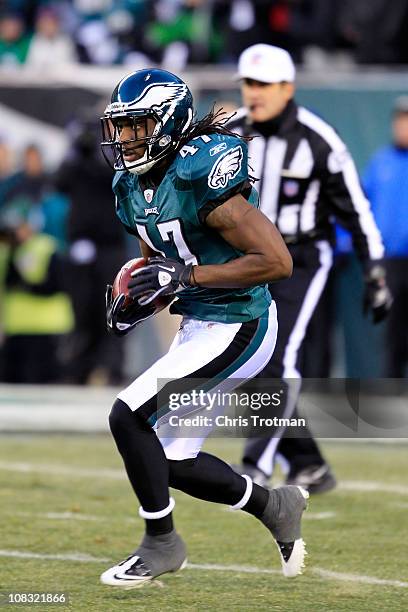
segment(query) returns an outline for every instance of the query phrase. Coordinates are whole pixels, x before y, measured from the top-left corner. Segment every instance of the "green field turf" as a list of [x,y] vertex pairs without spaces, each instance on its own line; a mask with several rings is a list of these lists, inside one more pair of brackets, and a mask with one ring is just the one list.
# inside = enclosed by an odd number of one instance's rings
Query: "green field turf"
[[[331,493],[311,498],[303,531],[309,552],[305,574],[291,581],[276,574],[190,568],[173,575],[167,575],[140,590],[122,591],[99,585],[99,574],[113,562],[123,559],[139,543],[143,525],[137,514],[137,503],[126,480],[121,477],[121,462],[109,436],[4,436],[0,438],[0,550],[69,555],[81,553],[94,557],[96,561],[53,560],[0,556],[0,591],[66,591],[70,597],[70,606],[7,606],[0,609],[97,611],[248,612],[268,610],[290,612],[370,611],[395,612],[408,610],[408,506],[407,447],[403,445],[325,444],[324,449],[341,482],[359,481],[378,482],[380,488],[395,487],[394,493],[385,490],[364,492],[340,488]],[[244,566],[279,570],[278,553],[268,532],[253,518],[241,512],[233,513],[220,506],[197,501],[175,491],[176,504],[175,517],[178,529],[188,544],[190,563]],[[241,440],[216,440],[206,446],[228,460],[238,459]],[[360,581],[362,575],[378,579],[404,582],[406,586],[391,584],[367,584]],[[357,576],[357,581],[341,580],[319,573],[319,569]],[[335,513],[320,520],[312,517],[322,513]],[[104,477],[97,470],[110,470]],[[46,473],[52,467],[54,474]]]

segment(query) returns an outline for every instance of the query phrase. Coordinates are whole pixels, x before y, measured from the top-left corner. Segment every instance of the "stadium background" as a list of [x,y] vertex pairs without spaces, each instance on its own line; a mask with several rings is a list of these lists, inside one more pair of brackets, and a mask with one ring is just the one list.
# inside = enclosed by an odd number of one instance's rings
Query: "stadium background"
[[[110,68],[75,66],[62,70],[50,69],[46,76],[28,68],[14,73],[4,72],[0,84],[0,134],[18,152],[30,143],[37,143],[42,153],[47,169],[51,172],[57,169],[70,147],[70,133],[67,129],[74,119],[94,108],[95,114],[103,108],[111,90],[124,73],[122,68]],[[390,137],[390,120],[394,99],[408,91],[408,75],[402,70],[386,71],[379,67],[368,70],[333,71],[324,75],[299,69],[297,100],[317,112],[336,127],[349,147],[361,173],[373,152],[388,142]],[[374,328],[362,314],[359,297],[363,289],[358,261],[350,252],[346,269],[336,276],[335,283],[336,306],[334,315],[336,323],[332,331],[333,359],[331,375],[369,378],[382,376],[382,363],[383,326]],[[214,104],[239,105],[239,91],[234,80],[233,67],[216,68],[209,66],[185,71],[181,75],[191,87],[195,97],[198,116],[202,115]],[[153,351],[152,360],[163,348],[162,337],[163,327],[159,328],[156,344],[150,344]],[[351,250],[348,238],[342,235],[341,250],[347,253]],[[136,341],[129,337],[129,354],[134,356]],[[134,246],[129,240],[129,256],[134,256]],[[134,372],[134,364],[127,362],[127,372]],[[162,325],[174,329],[174,325],[167,320]],[[145,364],[137,362],[137,370],[142,370]],[[171,335],[165,334],[165,344]]]
[[[159,65],[182,75],[193,91],[199,116],[203,114],[215,103],[239,105],[239,92],[233,77],[238,56],[242,49],[255,42],[266,42],[282,46],[291,52],[298,66],[298,101],[308,106],[334,125],[350,148],[359,170],[363,171],[375,150],[389,142],[391,109],[395,97],[408,91],[407,61],[408,0],[393,0],[391,12],[385,0],[330,0],[154,0],[29,0],[11,0],[0,3],[0,143],[11,149],[14,173],[21,169],[23,150],[29,144],[37,145],[49,176],[56,171],[64,158],[71,153],[76,123],[100,114],[114,85],[125,72],[149,65]],[[374,328],[361,314],[362,281],[358,265],[351,251],[348,237],[340,233],[338,248],[343,257],[331,287],[330,367],[324,375],[375,378],[383,374],[384,325]],[[153,359],[169,340],[161,341],[166,324],[155,334],[153,324],[147,324],[149,338],[155,337],[149,359]],[[127,358],[126,373],[143,370],[144,363],[131,364]],[[136,358],[135,340],[128,339],[129,354]],[[305,375],[320,376],[322,372],[312,370]]]
[[[405,541],[407,478],[406,439],[406,386],[390,387],[377,380],[377,399],[386,414],[398,415],[397,420],[359,441],[359,430],[339,431],[338,441],[325,439],[322,446],[340,481],[337,491],[313,500],[305,533],[311,552],[308,574],[289,586],[274,572],[268,545],[259,537],[247,542],[252,525],[247,521],[232,523],[228,514],[177,495],[180,528],[189,541],[192,564],[188,578],[171,577],[163,581],[165,588],[152,590],[138,600],[101,591],[96,581],[107,560],[120,555],[129,543],[128,523],[134,508],[127,482],[122,481],[122,468],[107,432],[107,415],[117,389],[90,386],[15,386],[0,384],[0,445],[1,521],[2,527],[0,589],[69,590],[74,610],[214,610],[303,610],[311,612],[408,609]],[[376,149],[389,142],[391,110],[396,96],[408,94],[407,45],[408,1],[315,0],[207,2],[78,0],[52,3],[51,10],[63,16],[61,28],[82,51],[74,63],[36,67],[24,61],[4,61],[0,27],[0,142],[12,150],[13,171],[19,171],[24,148],[33,142],[39,147],[48,173],[54,173],[71,148],[73,123],[91,110],[97,117],[116,82],[128,71],[160,63],[180,74],[192,88],[200,116],[213,104],[239,104],[239,90],[232,78],[239,47],[261,40],[285,46],[293,53],[299,67],[297,100],[315,110],[336,127],[348,145],[361,172]],[[383,375],[384,326],[374,328],[361,314],[362,281],[358,263],[349,250],[347,237],[341,236],[346,264],[335,277],[330,376],[374,379]],[[168,40],[154,49],[145,46],[140,32],[146,24],[159,38],[186,7],[207,24],[217,7],[227,12],[226,51],[212,56],[205,42],[208,29],[202,29],[198,40],[186,39],[182,54]],[[129,336],[126,341],[125,378],[131,379],[165,350],[178,323],[164,312]],[[0,4],[0,21],[4,11],[22,18],[27,33],[35,31],[37,9],[46,9],[50,3],[14,1]],[[211,442],[224,459],[237,461],[242,440],[215,440]],[[127,32],[108,28],[123,21],[110,19],[118,8],[131,13],[135,27]],[[267,20],[256,19],[248,31],[242,29],[243,14],[248,19],[248,4],[256,13],[267,10]],[[247,547],[248,559],[242,560],[242,541]],[[127,241],[129,257],[134,255],[132,241]],[[81,44],[97,39],[95,47]],[[97,26],[89,37],[89,24]],[[323,403],[332,401],[322,392]]]

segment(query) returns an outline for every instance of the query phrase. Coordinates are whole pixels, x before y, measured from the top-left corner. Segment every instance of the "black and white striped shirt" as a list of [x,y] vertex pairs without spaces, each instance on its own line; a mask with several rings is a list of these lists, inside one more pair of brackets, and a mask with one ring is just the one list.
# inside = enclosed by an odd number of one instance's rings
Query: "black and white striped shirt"
[[346,146],[333,127],[309,110],[291,101],[280,118],[277,129],[269,133],[262,130],[264,135],[256,131],[248,122],[246,109],[242,109],[228,122],[228,127],[237,133],[254,136],[248,144],[251,174],[259,180],[254,184],[260,195],[260,208],[276,225],[288,244],[296,244],[312,240],[331,239],[333,232],[333,222],[334,216],[352,235],[354,248],[362,261],[382,259],[384,252],[382,239],[373,217],[369,203],[362,189],[355,165]]

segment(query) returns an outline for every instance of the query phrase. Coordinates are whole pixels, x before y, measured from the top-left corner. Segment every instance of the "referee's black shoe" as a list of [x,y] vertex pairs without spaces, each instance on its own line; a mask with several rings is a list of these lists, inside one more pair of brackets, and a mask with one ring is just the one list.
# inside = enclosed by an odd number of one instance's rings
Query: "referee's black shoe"
[[327,492],[335,488],[337,483],[328,463],[322,465],[311,465],[295,472],[291,470],[288,475],[286,480],[286,484],[300,486],[307,490],[311,495]]
[[243,463],[241,464],[231,464],[231,468],[237,473],[241,475],[245,475],[249,476],[254,483],[264,487],[268,488],[268,484],[269,478],[263,471],[252,465],[248,463]]

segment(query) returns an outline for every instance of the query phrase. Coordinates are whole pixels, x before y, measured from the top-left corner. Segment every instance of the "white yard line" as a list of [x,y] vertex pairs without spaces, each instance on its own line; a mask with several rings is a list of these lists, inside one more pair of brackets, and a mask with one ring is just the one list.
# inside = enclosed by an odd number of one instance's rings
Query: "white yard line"
[[[64,554],[46,554],[12,550],[0,550],[0,557],[28,559],[67,561],[86,563],[112,563],[111,559],[95,557],[94,556],[76,552]],[[381,586],[389,586],[399,588],[408,588],[408,582],[396,580],[381,579],[369,576],[336,572],[319,568],[309,568],[306,572],[314,574],[324,579]],[[200,564],[188,563],[186,569],[206,571],[231,572],[249,574],[281,575],[281,571],[273,569],[259,568],[250,566],[232,565],[208,564]]]
[[77,467],[73,467],[68,465],[57,465],[41,464],[21,462],[8,462],[0,461],[0,470],[24,473],[41,473],[53,475],[63,475],[82,478],[101,478],[123,480],[127,479],[125,471],[121,469],[93,469]]
[[[83,478],[100,478],[118,480],[127,480],[125,473],[123,469],[96,468],[92,469],[79,467],[74,467],[67,465],[57,465],[41,464],[22,462],[12,462],[0,461],[0,470],[7,471],[25,473],[41,473],[58,476],[61,475]],[[369,492],[381,492],[392,493],[402,495],[408,495],[408,486],[403,485],[378,481],[350,481],[347,480],[339,482],[337,490],[344,491]]]
[[331,511],[327,511],[325,512],[314,513],[312,512],[306,512],[303,516],[303,520],[325,520],[333,518],[336,516],[336,513]]
[[[319,568],[308,568],[305,572],[310,572],[323,578],[342,581],[356,582],[366,584],[386,586],[392,586],[400,588],[408,588],[408,582],[393,580],[379,579],[374,577],[361,575],[336,572]],[[208,571],[228,571],[240,573],[261,574],[267,574],[282,575],[281,570],[265,569],[255,567],[234,565],[202,564],[188,564],[186,568]]]
[[392,484],[379,481],[340,481],[337,489],[345,491],[366,492],[378,492],[393,493],[403,495],[408,495],[408,486],[402,485],[396,483],[392,483]]
[[52,520],[69,520],[92,521],[99,521],[104,520],[104,517],[100,517],[91,515],[83,515],[71,512],[55,513],[57,512],[49,512],[41,514],[35,515],[40,518],[44,518]]
[[[311,512],[308,512],[303,515],[303,520],[325,520],[333,518],[336,516],[336,513],[332,511],[327,511],[323,512],[319,512],[315,513]],[[240,517],[241,515],[229,506],[224,506],[223,510],[231,513],[232,516],[236,516]]]
[[201,564],[187,563],[186,569],[200,570],[205,571],[231,572],[253,574],[259,574],[278,575],[282,576],[282,570],[259,568],[250,566],[232,565],[208,564]]
[[0,557],[19,558],[29,559],[52,560],[68,561],[88,563],[93,562],[110,563],[112,559],[104,558],[97,558],[87,554],[79,553],[57,554],[36,553],[27,551],[5,550],[0,550]]
[[330,579],[348,582],[353,582],[373,585],[388,586],[393,586],[399,588],[408,588],[408,582],[396,580],[381,579],[368,576],[336,572],[319,568],[312,568],[312,572],[320,577]]
[[[102,515],[88,515],[75,512],[66,511],[64,512],[45,512],[41,513],[21,512],[14,512],[12,516],[18,516],[27,517],[50,520],[66,520],[98,522],[111,521],[111,517]],[[330,511],[317,513],[307,512],[303,517],[304,520],[327,520],[335,517],[337,513]],[[120,521],[127,522],[136,522],[137,518],[127,517],[122,517]],[[230,511],[230,507],[227,507],[223,509]],[[235,515],[240,516],[236,512]]]
[[[107,516],[99,515],[90,515],[73,512],[65,511],[67,512],[47,512],[41,513],[19,512],[14,512],[13,515],[38,518],[40,519],[55,520],[67,520],[90,521],[102,522],[105,521],[111,521],[111,517]],[[135,518],[127,517],[123,517],[121,520],[124,522],[135,522],[138,520]]]
[[[16,516],[28,516],[41,519],[54,520],[66,520],[89,521],[103,522],[104,521],[110,521],[112,517],[96,515],[89,515],[72,512],[63,512],[59,513],[55,512],[38,513],[18,512],[13,514]],[[303,517],[304,520],[327,520],[335,517],[337,513],[328,511],[326,512],[314,513],[310,512],[306,513]],[[120,520],[124,522],[135,522],[136,518],[124,517]]]
[[89,515],[66,511],[67,512],[47,512],[41,513],[19,512],[14,513],[14,515],[41,519],[54,520],[67,520],[90,521],[103,521],[107,519],[107,517],[102,517],[94,515]]

